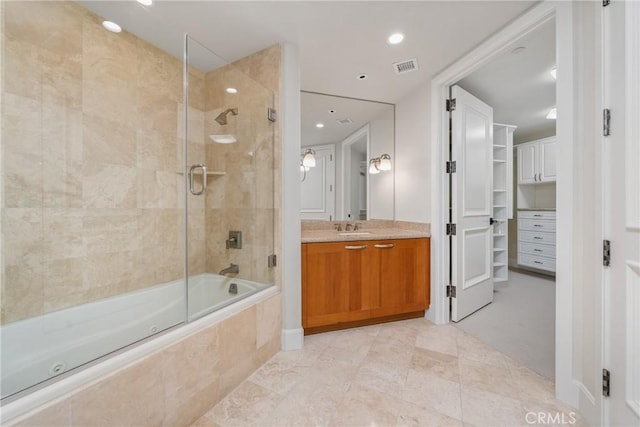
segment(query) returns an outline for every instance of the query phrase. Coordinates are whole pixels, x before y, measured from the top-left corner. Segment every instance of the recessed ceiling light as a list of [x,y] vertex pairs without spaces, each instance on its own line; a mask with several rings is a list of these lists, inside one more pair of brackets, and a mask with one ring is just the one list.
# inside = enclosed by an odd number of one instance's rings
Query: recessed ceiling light
[[334,114],[336,111],[333,109],[331,109],[327,111],[331,114]]
[[391,44],[393,45],[401,43],[404,39],[404,34],[400,33],[395,33],[391,35],[390,35],[387,40],[389,44]]
[[324,124],[319,122],[320,123],[316,123],[316,127],[319,128],[323,128],[324,126]]
[[513,54],[518,54],[523,52],[526,48],[527,47],[521,46],[515,48],[510,52]]
[[229,87],[225,89],[226,92],[230,94],[234,94],[238,93],[238,91],[237,89],[232,87]]
[[554,107],[550,109],[546,116],[546,119],[556,119],[557,117],[557,112],[556,107]]
[[366,74],[360,74],[356,77],[360,80],[364,80],[368,78],[368,75]]
[[151,6],[153,2],[153,0],[137,0],[137,2],[145,6]]
[[122,30],[120,26],[114,22],[106,20],[102,22],[103,27],[107,30],[116,33],[120,33]]
[[557,78],[557,67],[554,66],[550,71],[550,73],[554,80],[558,79]]

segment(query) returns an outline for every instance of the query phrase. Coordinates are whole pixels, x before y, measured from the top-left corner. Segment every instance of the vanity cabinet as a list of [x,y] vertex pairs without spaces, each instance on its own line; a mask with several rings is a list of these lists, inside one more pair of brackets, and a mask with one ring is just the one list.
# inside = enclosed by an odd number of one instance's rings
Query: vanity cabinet
[[422,316],[429,305],[429,238],[405,239],[311,243],[302,243],[302,295],[303,325],[306,334],[397,319]]
[[517,145],[518,175],[518,184],[537,184],[556,181],[556,136]]

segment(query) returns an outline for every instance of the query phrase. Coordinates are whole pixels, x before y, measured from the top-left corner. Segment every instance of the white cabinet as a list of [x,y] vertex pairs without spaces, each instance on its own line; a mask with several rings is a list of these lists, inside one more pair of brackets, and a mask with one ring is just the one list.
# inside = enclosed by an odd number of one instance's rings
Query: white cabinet
[[556,136],[517,145],[518,177],[518,184],[536,184],[556,181]]
[[517,252],[518,262],[520,266],[527,267],[549,272],[555,272],[556,256],[556,215],[555,211],[542,211],[528,210],[526,211],[518,211],[518,248]]
[[494,133],[493,150],[493,217],[494,221],[493,230],[493,258],[494,282],[506,281],[508,277],[508,219],[513,219],[513,169],[512,164],[513,136],[516,126],[499,124],[494,123],[493,128]]

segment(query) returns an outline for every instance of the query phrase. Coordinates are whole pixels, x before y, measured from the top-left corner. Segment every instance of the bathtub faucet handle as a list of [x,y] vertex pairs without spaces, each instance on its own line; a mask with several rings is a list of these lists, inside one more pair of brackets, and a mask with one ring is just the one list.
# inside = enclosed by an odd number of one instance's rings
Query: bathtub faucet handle
[[236,274],[239,273],[239,265],[231,263],[229,267],[222,269],[219,273],[220,275],[224,275],[234,273]]

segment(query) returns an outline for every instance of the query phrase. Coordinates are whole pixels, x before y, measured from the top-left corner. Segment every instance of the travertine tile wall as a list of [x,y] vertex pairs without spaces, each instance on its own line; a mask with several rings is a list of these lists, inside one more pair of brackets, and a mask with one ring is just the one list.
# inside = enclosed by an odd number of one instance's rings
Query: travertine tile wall
[[[2,150],[3,158],[2,248],[3,252],[1,323],[7,323],[180,278],[183,274],[182,201],[184,188],[182,178],[183,141],[182,62],[125,31],[117,35],[103,30],[100,18],[72,2],[3,2]],[[188,164],[207,162],[210,169],[226,170],[226,176],[210,178],[206,197],[189,196],[189,275],[217,271],[233,262],[241,265],[241,277],[274,283],[274,270],[266,267],[266,256],[273,252],[274,232],[279,233],[279,210],[274,208],[274,189],[279,187],[279,177],[272,172],[279,167],[279,142],[279,125],[266,121],[266,107],[277,105],[280,81],[280,48],[275,46],[207,74],[192,68],[189,75]],[[228,230],[244,231],[244,250],[225,250]],[[219,132],[236,134],[240,143],[225,146],[211,143],[208,135]],[[238,106],[239,116],[229,116],[229,125],[221,127],[213,120],[221,110]],[[232,83],[240,92],[231,96],[223,90]],[[275,191],[277,207],[281,196]]]
[[219,323],[187,337],[171,346],[141,359],[88,386],[62,397],[58,400],[13,420],[2,420],[2,425],[19,426],[188,426],[206,412],[278,351],[280,347],[281,315],[281,296],[278,294]]
[[[183,275],[182,247],[181,176],[176,173],[179,169],[180,142],[177,138],[182,100],[182,66],[180,61],[126,32],[114,34],[104,30],[98,17],[72,2],[3,2],[3,73],[2,78],[3,220],[2,324],[179,278]],[[204,76],[194,71],[193,78],[202,84]]]

